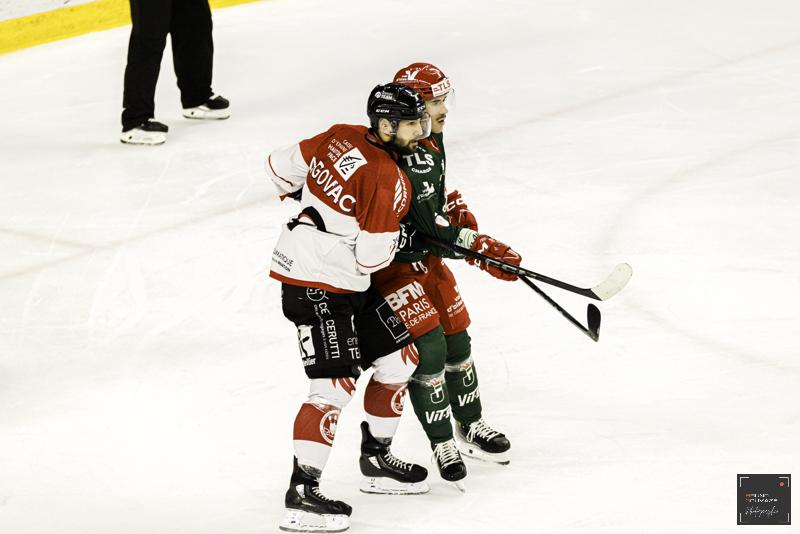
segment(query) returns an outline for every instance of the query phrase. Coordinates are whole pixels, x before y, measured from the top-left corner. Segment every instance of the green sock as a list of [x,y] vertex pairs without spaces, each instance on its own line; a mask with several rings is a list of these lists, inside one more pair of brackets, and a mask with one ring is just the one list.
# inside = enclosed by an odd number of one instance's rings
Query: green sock
[[477,374],[471,356],[470,336],[465,331],[445,337],[448,351],[445,368],[445,378],[450,397],[450,401],[454,418],[459,422],[467,425],[481,418],[482,409]]
[[419,364],[409,383],[408,392],[415,412],[427,436],[432,444],[443,442],[453,438],[450,399],[444,377],[444,372],[447,346],[442,328],[438,326],[435,330],[418,338],[415,342],[419,355]]

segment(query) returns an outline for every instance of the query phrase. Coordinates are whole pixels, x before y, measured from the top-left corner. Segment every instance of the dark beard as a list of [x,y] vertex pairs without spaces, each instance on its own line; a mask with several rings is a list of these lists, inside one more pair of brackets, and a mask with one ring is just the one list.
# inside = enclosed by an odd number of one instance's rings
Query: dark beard
[[410,155],[415,153],[417,146],[411,148],[410,144],[405,146],[400,146],[393,140],[391,143],[392,149],[402,155]]

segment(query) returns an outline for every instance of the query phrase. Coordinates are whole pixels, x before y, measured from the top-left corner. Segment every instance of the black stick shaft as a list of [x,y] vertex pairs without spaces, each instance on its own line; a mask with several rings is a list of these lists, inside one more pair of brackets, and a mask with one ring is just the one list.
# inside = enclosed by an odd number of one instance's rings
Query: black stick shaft
[[597,342],[599,339],[599,335],[598,331],[589,329],[584,326],[562,307],[560,305],[547,295],[526,276],[524,275],[518,275],[521,280],[538,294],[547,302],[564,316],[569,321],[580,330],[594,341]]
[[462,255],[483,261],[488,265],[494,266],[502,270],[521,276],[525,276],[595,300],[603,300],[589,288],[581,288],[530,270],[514,265],[499,260],[460,246],[453,243],[444,242],[433,238],[428,238],[432,241],[441,246],[449,248]]

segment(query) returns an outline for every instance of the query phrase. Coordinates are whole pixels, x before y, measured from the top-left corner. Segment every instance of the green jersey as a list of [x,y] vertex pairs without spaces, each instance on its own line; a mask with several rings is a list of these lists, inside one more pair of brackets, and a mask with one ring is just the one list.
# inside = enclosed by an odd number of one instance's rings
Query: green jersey
[[[411,184],[410,209],[402,223],[412,226],[419,233],[450,243],[455,242],[461,229],[451,225],[445,211],[446,196],[445,181],[446,160],[442,133],[432,133],[430,137],[420,142],[415,152],[409,155],[401,155],[397,162],[398,166],[405,172]],[[404,250],[396,254],[395,261],[410,263],[422,260],[429,253],[442,257],[457,257],[452,251],[438,246],[427,244],[422,248],[417,248],[411,251]]]

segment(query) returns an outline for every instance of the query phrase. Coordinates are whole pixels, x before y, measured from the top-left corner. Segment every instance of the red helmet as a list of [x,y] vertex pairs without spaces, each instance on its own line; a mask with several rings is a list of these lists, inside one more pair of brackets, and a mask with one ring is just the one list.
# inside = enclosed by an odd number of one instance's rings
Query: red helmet
[[393,81],[396,83],[401,83],[410,87],[418,91],[424,100],[430,100],[449,93],[451,86],[451,82],[443,72],[435,66],[429,63],[417,62],[410,65],[398,71],[395,75]]

